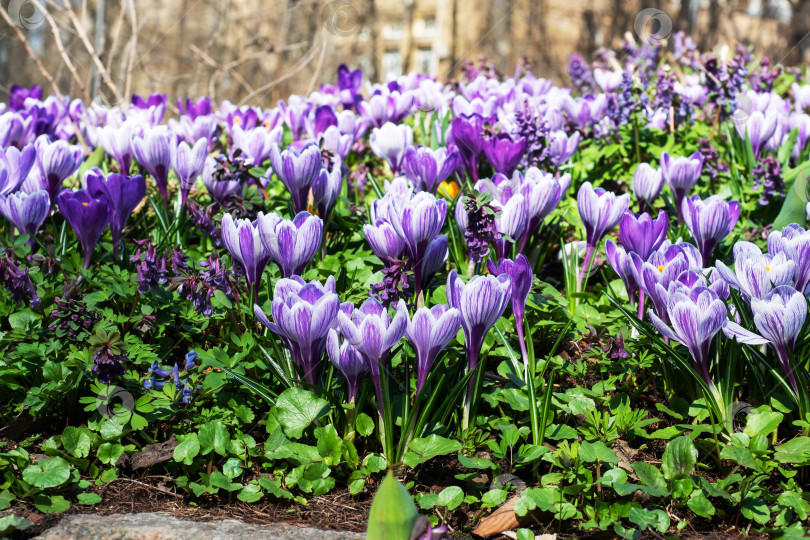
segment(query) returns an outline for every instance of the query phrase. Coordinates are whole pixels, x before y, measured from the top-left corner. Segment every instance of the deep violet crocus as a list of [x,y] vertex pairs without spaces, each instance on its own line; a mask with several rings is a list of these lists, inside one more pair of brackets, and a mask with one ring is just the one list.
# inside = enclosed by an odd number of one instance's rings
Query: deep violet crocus
[[634,252],[645,260],[662,245],[667,236],[668,222],[668,215],[663,211],[659,211],[657,218],[653,219],[646,213],[636,215],[628,210],[622,217],[620,224],[620,239],[623,247],[629,252]]
[[610,238],[605,241],[605,250],[608,261],[614,270],[619,276],[623,283],[629,299],[632,301],[634,293],[639,289],[639,319],[643,319],[643,292],[638,287],[633,270],[632,261],[628,252],[622,247],[617,246]]
[[84,257],[84,268],[89,268],[93,252],[104,230],[107,226],[110,214],[107,198],[102,194],[96,197],[92,196],[88,190],[83,189],[75,191],[64,189],[57,197],[58,207],[65,219],[73,229],[81,244]]
[[417,358],[417,395],[421,392],[431,369],[439,354],[457,334],[461,321],[461,315],[458,309],[439,304],[431,307],[420,307],[406,324],[405,335],[415,349]]
[[294,211],[299,212],[306,210],[310,190],[317,179],[322,167],[322,158],[320,150],[316,144],[308,144],[297,153],[291,146],[281,152],[277,144],[272,146],[270,152],[270,159],[273,170],[291,194]]
[[354,403],[358,394],[359,386],[363,379],[369,373],[369,368],[362,354],[345,339],[340,343],[338,331],[334,329],[330,329],[327,336],[326,350],[329,358],[335,368],[339,370],[344,376],[347,382],[347,403]]
[[806,299],[803,294],[788,286],[780,286],[772,290],[763,301],[752,297],[751,306],[755,325],[759,332],[759,336],[731,321],[727,322],[724,328],[724,333],[730,338],[737,338],[739,342],[754,345],[770,343],[776,353],[780,363],[794,391],[798,391],[798,384],[790,361],[789,352],[793,351],[798,337],[806,320],[808,308]]
[[460,153],[461,159],[468,176],[473,182],[477,182],[479,177],[478,166],[480,157],[483,152],[484,137],[483,132],[485,124],[491,121],[489,118],[485,118],[479,114],[465,115],[463,114],[454,118],[451,129],[453,141]]
[[329,276],[324,286],[315,280],[308,283],[298,276],[279,280],[275,285],[271,311],[274,323],[270,321],[259,305],[254,305],[254,314],[263,325],[281,337],[290,351],[294,362],[302,370],[306,383],[316,385],[322,355],[326,346],[327,336],[334,323],[340,309],[340,303],[335,291],[335,281],[333,276]]
[[323,230],[323,221],[317,216],[304,212],[299,212],[292,221],[281,218],[278,214],[272,213],[261,216],[257,219],[260,239],[270,257],[278,266],[284,279],[301,273],[321,246]]
[[518,136],[514,138],[506,133],[501,133],[484,139],[483,146],[483,151],[495,171],[509,177],[513,174],[524,155],[526,148],[526,140],[522,137]]
[[577,195],[577,204],[580,217],[584,225],[586,234],[586,249],[578,281],[580,289],[585,276],[589,270],[592,257],[597,245],[606,234],[616,227],[629,206],[629,194],[618,196],[601,188],[593,188],[590,182],[585,182],[581,187]]
[[172,148],[176,146],[175,135],[166,128],[162,126],[148,130],[143,138],[135,136],[132,141],[134,153],[139,164],[153,177],[167,208],[169,207],[168,194],[168,178],[172,160]]
[[433,150],[424,146],[408,147],[403,160],[402,168],[405,175],[419,191],[423,190],[434,194],[441,183],[447,180],[460,166],[460,157],[457,149],[448,149],[443,147]]
[[256,220],[252,222],[247,219],[240,219],[234,220],[230,213],[224,214],[221,221],[222,239],[225,246],[233,257],[234,261],[240,264],[245,274],[247,282],[253,289],[255,302],[258,296],[258,284],[265,268],[270,258],[269,254],[263,244],[259,230],[259,226],[264,214],[260,212]]
[[71,176],[79,167],[83,159],[83,150],[77,146],[70,146],[67,142],[60,140],[51,143],[46,135],[41,135],[34,144],[36,151],[36,158],[41,176],[42,188],[47,190],[52,205],[56,203],[57,196],[60,192],[64,180]]
[[495,276],[506,274],[510,276],[512,285],[511,296],[511,305],[525,368],[528,369],[528,353],[525,342],[523,325],[524,321],[525,308],[529,293],[532,287],[533,273],[531,266],[525,255],[519,254],[513,261],[502,257],[496,265],[490,258],[487,265],[491,274]]
[[666,309],[671,325],[666,324],[652,310],[649,314],[654,325],[663,336],[684,344],[692,355],[695,366],[709,388],[715,388],[709,373],[709,349],[714,336],[723,328],[727,320],[727,310],[725,304],[713,290],[703,287],[696,287],[687,292],[676,291],[667,298]]
[[665,152],[660,157],[661,172],[663,179],[669,186],[673,195],[673,203],[676,209],[679,223],[682,223],[682,204],[683,200],[700,177],[703,163],[703,158],[701,152],[696,152],[689,157],[674,157]]
[[704,261],[708,261],[715,248],[733,229],[739,219],[740,211],[740,203],[735,201],[727,202],[717,195],[711,196],[702,201],[699,196],[695,195],[683,200],[682,216],[685,223],[695,239]]
[[0,194],[0,213],[17,228],[19,234],[27,234],[31,237],[29,241],[33,248],[33,238],[50,212],[50,202],[47,190],[40,190],[32,193],[18,192],[12,193],[6,196]]
[[106,197],[109,206],[110,216],[109,222],[113,241],[114,256],[118,256],[121,234],[126,223],[133,211],[141,202],[145,196],[146,187],[144,178],[139,174],[131,177],[120,174],[114,173],[105,176],[100,170],[96,169],[87,172],[83,179],[84,186],[95,198],[102,194]]
[[208,148],[208,139],[202,138],[194,143],[193,147],[184,142],[171,146],[171,168],[175,173],[180,183],[181,193],[181,201],[180,206],[184,207],[189,193],[197,178],[202,174],[205,164]]
[[[480,276],[473,277],[466,285],[454,270],[450,271],[446,288],[448,304],[461,312],[461,323],[465,337],[465,346],[469,371],[479,368],[480,353],[485,337],[503,313],[511,298],[512,288],[512,280],[508,274]],[[475,417],[471,407],[477,407],[477,394],[480,390],[480,384],[482,380],[478,375],[469,381],[464,407],[463,426],[464,431],[470,426],[470,421]],[[483,364],[480,369],[484,369]]]

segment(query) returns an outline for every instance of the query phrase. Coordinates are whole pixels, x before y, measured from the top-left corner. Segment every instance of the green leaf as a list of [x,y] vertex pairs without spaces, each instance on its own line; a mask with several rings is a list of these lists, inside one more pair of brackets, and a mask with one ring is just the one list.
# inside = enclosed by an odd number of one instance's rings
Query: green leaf
[[427,438],[420,438],[414,439],[409,443],[408,448],[413,451],[405,453],[402,459],[403,463],[413,468],[436,456],[445,455],[460,451],[462,447],[460,441],[451,440],[434,434]]
[[318,452],[325,465],[330,466],[337,465],[340,461],[342,452],[343,442],[333,425],[330,424],[322,428],[316,428],[314,432],[317,443]]
[[241,464],[241,460],[237,458],[229,458],[223,465],[222,470],[223,474],[231,480],[241,475],[243,471]]
[[15,531],[22,531],[34,524],[32,522],[19,516],[11,514],[0,518],[0,537],[5,537]]
[[362,437],[367,437],[373,433],[374,429],[374,422],[370,416],[364,413],[361,413],[357,416],[355,426],[357,431]]
[[70,477],[70,465],[62,458],[57,456],[41,460],[28,466],[23,472],[23,479],[28,483],[39,488],[49,488],[59,486],[67,482]]
[[124,447],[117,443],[107,443],[105,442],[100,445],[97,451],[97,456],[100,461],[105,464],[114,465],[124,452]]
[[632,467],[641,481],[648,486],[658,488],[666,488],[667,483],[661,471],[653,465],[640,461],[631,464]]
[[641,529],[653,528],[662,533],[666,532],[670,525],[670,519],[666,512],[660,509],[652,510],[638,507],[634,507],[629,510],[628,519],[635,524]]
[[766,503],[758,497],[752,496],[748,496],[743,499],[741,509],[742,515],[746,518],[757,522],[764,525],[770,520],[770,511]]
[[517,540],[535,540],[535,536],[533,532],[529,529],[525,529],[521,528],[522,529],[517,529],[516,534]]
[[248,503],[253,503],[259,501],[263,496],[261,489],[256,483],[247,485],[238,493],[237,498],[242,501]]
[[484,493],[481,497],[482,508],[492,508],[497,507],[504,503],[508,494],[508,491],[504,489],[492,489]]
[[666,448],[662,457],[662,470],[665,478],[670,480],[678,476],[688,476],[693,474],[698,455],[698,452],[691,439],[687,436],[681,436],[668,443]]
[[746,425],[743,432],[752,437],[759,435],[768,435],[777,429],[784,416],[780,413],[771,411],[769,407],[765,406],[751,412],[747,417]]
[[183,438],[183,439],[173,451],[173,457],[174,461],[182,463],[186,465],[191,465],[194,459],[200,452],[201,447],[196,433],[190,433]]
[[288,491],[281,488],[281,481],[263,476],[259,478],[259,483],[267,492],[269,494],[279,499],[292,499],[293,495]]
[[[778,215],[773,224],[773,230],[779,230],[792,223],[803,223],[807,220],[806,210],[807,200],[806,196],[807,190],[807,174],[802,167],[797,167],[788,173],[798,172],[792,186],[787,190],[785,199]],[[806,162],[803,166],[807,166]]]
[[91,438],[84,429],[71,426],[67,426],[64,431],[61,438],[63,447],[73,456],[79,458],[86,458],[89,454],[91,443]]
[[370,454],[364,458],[363,462],[363,466],[367,469],[370,474],[376,473],[384,470],[387,466],[387,461],[382,456]]
[[27,308],[13,312],[9,317],[9,324],[13,330],[25,330],[30,323],[31,325],[40,318],[35,312],[28,308]]
[[78,493],[77,497],[79,504],[91,506],[99,503],[102,501],[102,497],[96,493]]
[[200,430],[198,436],[198,440],[200,447],[201,455],[208,455],[212,450],[223,456],[228,456],[228,444],[230,441],[230,436],[227,429],[223,423],[219,420],[206,423]]
[[209,479],[211,485],[224,490],[229,491],[236,491],[241,489],[242,485],[238,483],[232,483],[228,477],[220,471],[215,471],[211,473]]
[[781,463],[803,463],[805,464],[810,462],[810,437],[802,436],[796,437],[785,443],[774,448],[775,451],[774,458]]
[[733,462],[739,465],[753,469],[757,469],[758,467],[757,461],[751,451],[745,448],[729,444],[723,448],[720,454],[721,459],[725,459]]
[[373,500],[368,521],[367,540],[404,540],[410,538],[415,523],[418,518],[418,510],[406,488],[394,478],[393,474],[390,470],[381,484]]
[[459,506],[463,500],[464,496],[463,490],[457,486],[449,486],[439,493],[438,498],[438,504],[445,507],[449,510],[453,510]]
[[70,509],[70,502],[66,500],[63,496],[59,495],[48,496],[43,494],[40,494],[34,498],[35,507],[43,513],[60,513]]
[[287,436],[297,439],[301,437],[304,429],[308,427],[312,422],[329,414],[330,410],[329,404],[326,400],[319,398],[312,392],[298,388],[289,388],[280,394],[274,408],[276,418],[283,427]]
[[580,445],[578,451],[578,455],[583,461],[591,463],[594,462],[617,463],[621,460],[616,454],[615,451],[607,447],[603,441],[597,441],[593,443],[583,441]]
[[687,503],[688,507],[698,516],[708,519],[715,515],[716,511],[714,506],[708,498],[700,491],[694,491]]

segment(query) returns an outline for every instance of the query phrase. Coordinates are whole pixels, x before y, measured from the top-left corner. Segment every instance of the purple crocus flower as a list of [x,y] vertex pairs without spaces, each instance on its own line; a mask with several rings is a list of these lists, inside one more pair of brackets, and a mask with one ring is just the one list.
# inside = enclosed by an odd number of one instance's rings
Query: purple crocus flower
[[629,194],[625,194],[618,197],[613,193],[600,188],[593,188],[590,182],[585,182],[577,193],[577,204],[580,216],[586,230],[586,251],[579,277],[580,287],[590,267],[590,263],[596,247],[603,237],[617,225],[629,206]]
[[262,274],[270,258],[269,254],[263,244],[259,230],[259,225],[264,214],[260,212],[256,220],[252,222],[247,219],[240,219],[234,220],[230,213],[224,214],[221,221],[222,241],[236,262],[240,264],[245,274],[248,284],[253,287],[254,302],[258,296],[258,284],[261,279]]
[[6,195],[18,190],[27,177],[36,162],[36,153],[34,145],[27,145],[21,150],[11,146],[5,149],[0,146],[0,195]]
[[340,308],[340,303],[335,291],[334,277],[330,275],[324,286],[316,281],[308,283],[298,276],[278,280],[275,287],[271,310],[274,322],[273,324],[258,305],[254,305],[254,314],[263,325],[281,337],[290,351],[294,362],[302,371],[306,382],[312,385],[316,385],[321,359],[325,348],[329,330],[333,327]]
[[[465,337],[465,345],[469,371],[478,368],[481,351],[485,337],[503,313],[511,298],[512,288],[511,278],[508,274],[480,276],[473,277],[466,285],[454,270],[450,270],[446,290],[448,305],[461,311],[461,323]],[[471,378],[465,400],[465,412],[463,420],[463,430],[470,426],[472,401],[475,381]]]
[[[635,280],[639,287],[651,300],[656,313],[664,321],[668,321],[667,306],[668,290],[670,283],[683,273],[690,269],[690,263],[686,254],[675,246],[671,246],[667,249],[654,252],[646,262],[636,254],[631,252],[629,256],[632,264],[632,269]],[[640,295],[640,303],[643,303]]]
[[421,286],[422,290],[426,289],[431,280],[438,270],[444,266],[447,260],[448,254],[448,239],[446,235],[440,234],[429,243],[425,251],[425,254],[422,260],[420,272]]
[[430,308],[422,307],[416,311],[411,319],[407,323],[405,335],[414,347],[417,357],[417,395],[421,392],[430,371],[438,355],[457,334],[461,321],[461,315],[458,309],[449,307],[445,305],[435,305]]
[[[629,253],[623,248],[616,245],[610,238],[605,241],[605,250],[608,261],[619,276],[624,285],[629,299],[633,300],[633,295],[638,288],[633,269],[633,264]],[[638,301],[643,305],[643,297]],[[643,311],[639,318],[643,318]],[[645,293],[639,292],[643,295]]]
[[419,273],[421,263],[429,243],[438,235],[444,223],[447,210],[446,200],[437,199],[430,193],[422,191],[410,199],[403,198],[401,203],[389,209],[391,224],[396,232],[404,241],[406,250],[417,271],[417,287],[421,286]]
[[139,95],[132,95],[131,100],[131,106],[128,110],[128,114],[138,118],[143,122],[147,123],[152,126],[156,126],[161,123],[164,115],[168,100],[166,94],[153,93],[146,99]]
[[460,166],[460,156],[457,149],[448,149],[443,147],[433,150],[422,145],[415,147],[410,147],[406,150],[402,165],[403,171],[405,175],[419,191],[423,190],[434,194],[441,183],[447,180]]
[[176,136],[166,128],[162,126],[148,130],[144,138],[135,136],[132,141],[134,153],[139,164],[153,177],[167,208],[169,204],[168,197],[168,177],[172,159],[172,148],[176,147]]
[[304,212],[299,212],[292,221],[284,219],[274,213],[261,216],[257,219],[260,238],[269,257],[278,265],[283,278],[301,274],[321,246],[323,230],[323,221],[317,216]]
[[341,103],[346,107],[350,107],[354,105],[355,99],[361,88],[363,75],[361,69],[351,70],[344,64],[341,64],[338,69],[337,78],[337,85],[340,91],[339,96]]
[[314,144],[308,144],[298,152],[288,147],[282,152],[276,144],[272,146],[270,152],[270,159],[273,170],[291,194],[294,212],[306,211],[310,189],[317,179],[322,167],[322,159],[319,147]]
[[92,196],[88,190],[83,189],[75,191],[63,189],[57,197],[58,207],[66,221],[70,224],[81,244],[84,257],[84,268],[89,268],[93,252],[104,230],[108,225],[110,213],[106,196],[102,195],[96,197]]
[[187,98],[184,100],[178,99],[177,103],[180,114],[187,116],[194,120],[198,117],[207,116],[212,113],[211,99],[207,97],[199,97],[196,102],[192,98]]
[[[492,206],[498,208],[499,212],[494,219],[498,235],[495,241],[497,251],[500,258],[504,258],[508,256],[515,241],[521,237],[525,229],[527,220],[526,203],[524,197],[520,194],[515,194],[510,197],[503,203],[497,199],[493,199]],[[508,241],[506,237],[510,237]]]
[[181,189],[181,207],[184,207],[189,193],[197,178],[202,174],[205,164],[208,148],[208,140],[205,138],[201,138],[194,143],[193,148],[184,142],[171,146],[171,166],[179,180]]
[[386,264],[399,259],[405,248],[405,243],[390,223],[386,221],[381,221],[377,226],[366,224],[363,229],[365,236],[373,253],[378,257]]
[[507,133],[503,132],[483,140],[483,151],[495,171],[511,178],[511,176],[524,156],[526,145],[526,140],[519,136],[514,138]]
[[133,147],[132,137],[136,127],[134,123],[130,121],[125,121],[122,125],[118,126],[105,125],[98,130],[97,135],[99,144],[109,156],[113,157],[119,165],[121,174],[128,174],[133,158]]
[[87,171],[83,179],[84,186],[95,198],[103,193],[109,206],[110,217],[109,221],[113,243],[114,256],[118,256],[121,234],[126,223],[132,212],[141,202],[145,196],[146,187],[144,178],[139,174],[131,177],[115,173],[105,176],[99,169]]
[[727,309],[723,302],[712,289],[701,287],[696,287],[688,292],[675,291],[667,300],[666,308],[671,326],[666,323],[652,311],[649,314],[654,325],[664,337],[677,341],[685,345],[692,356],[696,368],[708,386],[714,388],[709,372],[709,349],[714,336],[725,326],[727,319]]
[[330,329],[327,336],[326,350],[331,362],[344,376],[347,382],[347,399],[348,403],[354,403],[358,394],[359,386],[363,379],[369,373],[369,368],[362,354],[345,339],[341,345],[338,335],[338,332],[334,329]]
[[341,309],[337,315],[338,323],[342,332],[351,345],[357,349],[364,357],[369,367],[376,394],[378,408],[382,414],[382,382],[380,367],[385,365],[388,353],[401,339],[405,331],[408,319],[408,313],[404,301],[400,300],[396,307],[396,312],[393,318],[389,317],[385,308],[375,299],[369,298],[359,308],[353,309],[349,315]]
[[773,256],[782,253],[795,264],[794,285],[799,292],[805,292],[810,282],[810,232],[796,224],[791,224],[778,231],[773,231],[769,234],[767,242],[769,255]]
[[25,109],[25,101],[29,98],[37,100],[41,100],[42,96],[42,87],[35,85],[29,88],[14,84],[10,85],[8,97],[9,108],[12,110],[20,110]]
[[535,167],[531,167],[526,171],[521,184],[520,191],[526,201],[526,212],[527,222],[519,244],[519,252],[523,252],[531,236],[538,232],[543,221],[557,206],[570,185],[571,181],[571,175],[566,173],[558,177],[549,173],[541,171]]
[[399,125],[387,121],[382,127],[373,129],[369,140],[369,144],[374,154],[388,162],[395,176],[399,171],[407,148],[412,145],[413,139],[413,132],[411,127],[405,124]]
[[786,257],[785,253],[781,252],[773,256],[761,254],[759,248],[753,244],[746,242],[737,242],[734,247],[735,268],[733,271],[720,261],[716,261],[715,267],[719,275],[732,287],[740,291],[744,299],[749,300],[753,298],[764,299],[770,293],[773,288],[786,285],[793,285],[796,267],[796,263]]
[[740,214],[740,203],[735,201],[727,202],[717,195],[711,196],[705,200],[701,200],[699,196],[695,195],[683,200],[682,214],[685,223],[695,239],[704,261],[708,261],[717,244],[723,240],[733,229],[737,222]]
[[335,205],[343,185],[342,166],[339,159],[331,169],[322,169],[312,186],[313,204],[318,214],[324,221],[328,220]]
[[532,285],[533,277],[532,267],[524,254],[518,254],[514,261],[503,258],[499,260],[497,265],[489,258],[488,263],[488,268],[491,274],[495,276],[505,274],[510,276],[512,285],[511,296],[511,306],[525,366],[528,367],[528,354],[525,343],[523,326],[526,302]]
[[269,158],[272,146],[281,144],[283,133],[283,126],[279,125],[271,131],[262,126],[257,127],[249,130],[244,130],[237,125],[233,129],[231,133],[233,141],[232,153],[237,150],[241,150],[244,156],[253,164],[258,167],[261,167],[265,161]]
[[209,156],[206,159],[202,174],[203,183],[214,201],[222,207],[234,196],[242,191],[242,187],[239,179],[218,179],[216,173],[218,162],[216,158]]
[[453,119],[451,130],[454,143],[458,149],[467,174],[474,183],[478,181],[479,176],[478,171],[478,165],[480,157],[483,152],[484,139],[483,134],[484,126],[491,120],[478,114],[466,115],[463,114]]
[[36,151],[36,158],[41,176],[42,188],[47,190],[52,205],[56,203],[57,196],[62,188],[63,181],[71,176],[79,167],[83,159],[83,150],[77,146],[70,146],[66,141],[60,140],[51,143],[46,135],[38,137],[34,144]]
[[763,112],[758,110],[751,112],[744,122],[735,122],[736,128],[741,138],[745,139],[747,133],[747,135],[752,147],[754,158],[758,157],[765,144],[773,137],[779,126],[779,113],[775,110],[771,109]]
[[647,207],[652,209],[652,204],[659,195],[664,183],[664,178],[661,169],[657,170],[647,163],[641,163],[637,168],[633,177],[633,191],[635,196],[642,204],[642,208]]
[[781,286],[773,289],[764,300],[752,298],[751,305],[755,325],[759,331],[760,335],[755,334],[731,321],[727,322],[724,328],[724,333],[730,338],[737,338],[740,342],[755,345],[770,343],[774,349],[781,365],[793,389],[798,392],[799,387],[790,361],[789,352],[793,351],[798,337],[804,325],[808,312],[807,301],[803,294],[788,286]]
[[667,236],[668,220],[667,214],[662,209],[654,221],[647,212],[637,215],[628,211],[622,216],[620,224],[620,237],[623,247],[628,251],[635,252],[641,259],[645,260],[662,245]]
[[663,152],[660,160],[661,168],[661,173],[664,180],[669,186],[673,195],[673,202],[676,209],[679,223],[682,223],[682,204],[683,200],[699,178],[701,173],[703,162],[703,158],[701,152],[695,152],[689,157],[672,157],[667,152]]
[[33,238],[49,213],[51,206],[47,190],[40,190],[32,193],[16,192],[6,195],[0,195],[0,213],[17,228],[19,234],[28,234],[33,247]]
[[562,130],[551,132],[548,138],[548,155],[553,166],[558,168],[571,158],[576,151],[580,140],[580,133],[577,132],[569,136]]

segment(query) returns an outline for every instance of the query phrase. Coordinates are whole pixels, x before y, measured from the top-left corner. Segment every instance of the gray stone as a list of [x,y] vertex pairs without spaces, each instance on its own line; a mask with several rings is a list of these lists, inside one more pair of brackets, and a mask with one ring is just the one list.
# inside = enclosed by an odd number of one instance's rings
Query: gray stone
[[179,520],[168,513],[140,513],[102,516],[83,514],[67,516],[56,526],[43,532],[38,538],[44,540],[224,540],[258,539],[299,540],[352,540],[365,538],[363,534],[335,531],[329,531],[286,524],[254,525],[231,519],[207,522]]

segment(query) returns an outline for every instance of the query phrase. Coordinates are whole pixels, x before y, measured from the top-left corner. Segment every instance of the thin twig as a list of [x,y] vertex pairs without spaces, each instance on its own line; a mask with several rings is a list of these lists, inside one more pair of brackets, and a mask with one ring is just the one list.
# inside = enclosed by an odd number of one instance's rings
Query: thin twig
[[35,64],[40,72],[52,87],[53,91],[58,98],[62,99],[62,94],[57,85],[54,79],[42,64],[31,48],[27,40],[16,24],[14,24],[4,7],[0,6],[0,15],[14,31],[20,41],[23,45],[28,55]]
[[230,75],[249,93],[254,91],[253,87],[245,80],[243,76],[236,71],[232,69],[227,65],[219,64],[204,51],[192,43],[190,46],[191,50],[201,58],[204,62],[218,71],[224,71]]

